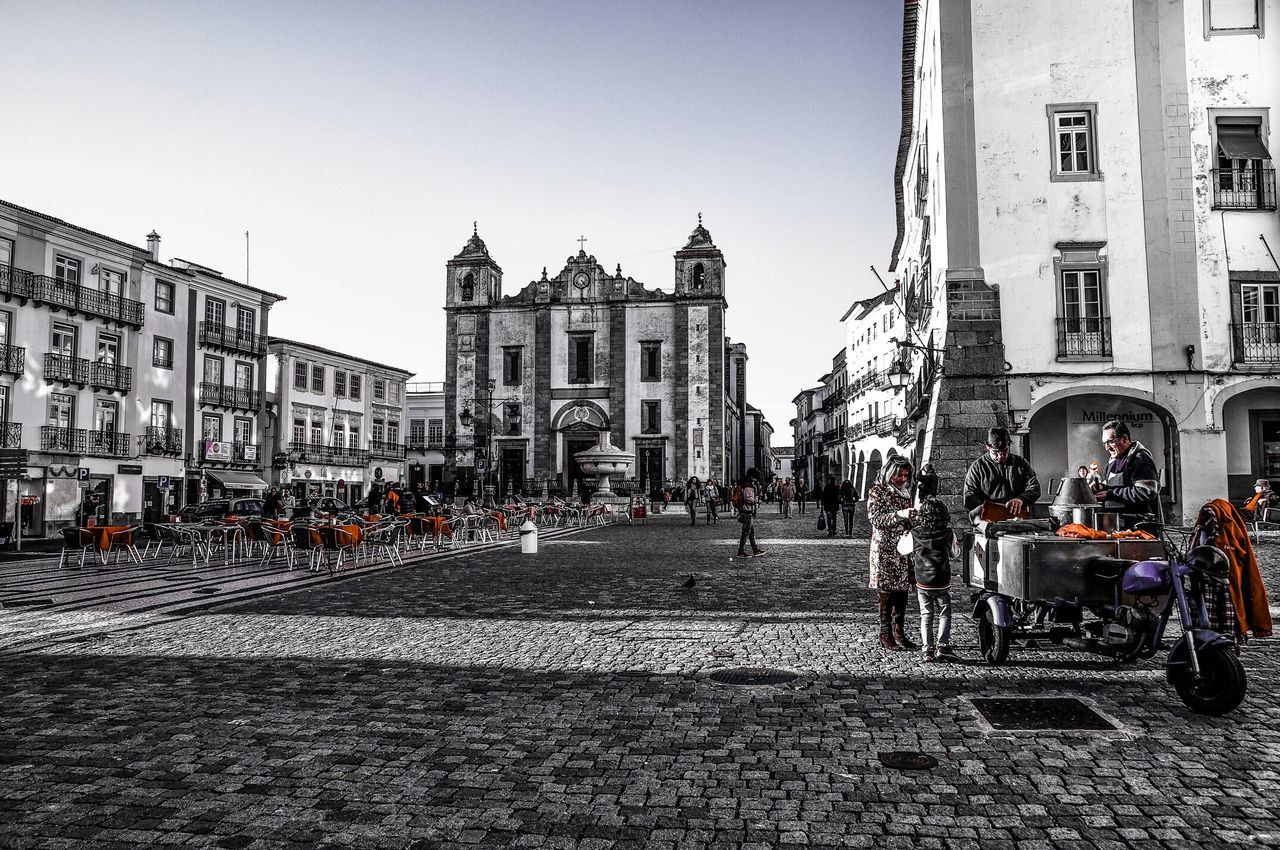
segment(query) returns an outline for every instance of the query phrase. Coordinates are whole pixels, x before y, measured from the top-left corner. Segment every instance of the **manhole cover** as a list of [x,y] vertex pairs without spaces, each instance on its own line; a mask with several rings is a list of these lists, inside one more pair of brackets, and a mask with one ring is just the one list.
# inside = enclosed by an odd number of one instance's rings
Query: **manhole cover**
[[733,668],[712,672],[708,678],[712,681],[720,684],[736,686],[775,686],[789,682],[797,678],[798,674],[790,671],[768,668]]
[[220,593],[220,587],[202,587],[191,590],[193,593],[206,595]]
[[22,599],[0,600],[0,606],[8,608],[25,607],[48,606],[55,604],[54,600],[50,598],[35,598],[31,599]]
[[1114,730],[1118,727],[1076,698],[975,698],[970,700],[990,725],[996,730],[1093,730],[1097,731]]
[[923,752],[907,751],[892,751],[878,754],[878,758],[884,766],[902,770],[928,770],[938,765],[937,759]]

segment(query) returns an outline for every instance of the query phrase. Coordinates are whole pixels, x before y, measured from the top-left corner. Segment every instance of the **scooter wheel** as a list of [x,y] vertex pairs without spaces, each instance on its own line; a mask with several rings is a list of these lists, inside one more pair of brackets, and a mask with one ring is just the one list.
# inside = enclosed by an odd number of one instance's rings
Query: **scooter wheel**
[[1243,699],[1247,691],[1246,673],[1240,661],[1227,646],[1211,645],[1198,650],[1197,656],[1201,670],[1200,678],[1195,677],[1189,664],[1179,668],[1173,680],[1174,688],[1183,702],[1196,713],[1212,716],[1224,715],[1235,709]]
[[978,636],[979,650],[982,657],[987,663],[994,665],[1002,664],[1007,658],[1010,646],[1010,629],[996,626],[987,615],[978,620]]

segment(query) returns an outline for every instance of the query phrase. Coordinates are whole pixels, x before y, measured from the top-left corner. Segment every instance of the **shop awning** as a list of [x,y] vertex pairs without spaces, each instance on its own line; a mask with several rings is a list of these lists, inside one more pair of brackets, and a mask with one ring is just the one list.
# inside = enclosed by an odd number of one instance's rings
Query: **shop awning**
[[209,470],[207,475],[229,489],[265,490],[267,486],[266,482],[258,476],[251,473],[223,470]]
[[1230,159],[1262,160],[1271,159],[1270,155],[1260,138],[1259,128],[1246,125],[1218,125],[1218,143],[1223,156]]

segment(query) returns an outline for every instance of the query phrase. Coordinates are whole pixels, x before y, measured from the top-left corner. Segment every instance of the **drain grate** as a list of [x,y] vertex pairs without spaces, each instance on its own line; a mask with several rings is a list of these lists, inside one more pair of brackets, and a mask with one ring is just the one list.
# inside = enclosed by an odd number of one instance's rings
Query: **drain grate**
[[719,684],[747,687],[756,686],[775,686],[787,683],[797,678],[798,674],[791,671],[769,668],[755,668],[747,667],[718,670],[708,675],[710,680]]
[[191,590],[193,593],[206,595],[215,594],[220,592],[220,587],[202,587]]
[[970,700],[989,724],[996,730],[1080,730],[1107,731],[1118,729],[1116,725],[1076,698],[974,698]]
[[884,766],[902,770],[927,770],[937,766],[938,762],[936,758],[926,753],[913,751],[891,751],[878,754],[878,758]]
[[10,608],[25,607],[51,606],[55,604],[55,600],[51,598],[33,598],[29,599],[12,599],[0,600],[0,607]]

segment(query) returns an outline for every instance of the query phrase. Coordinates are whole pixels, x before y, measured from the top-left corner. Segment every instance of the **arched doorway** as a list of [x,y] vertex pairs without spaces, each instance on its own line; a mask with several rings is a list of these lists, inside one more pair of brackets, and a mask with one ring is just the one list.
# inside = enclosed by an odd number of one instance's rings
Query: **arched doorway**
[[860,499],[865,499],[866,487],[865,471],[866,457],[864,452],[859,452],[857,458],[857,463],[854,472],[855,479],[854,482],[855,491],[858,495]]
[[[1161,499],[1168,506],[1180,502],[1178,437],[1175,419],[1170,412],[1133,389],[1117,387],[1114,391],[1100,392],[1095,389],[1091,392],[1067,391],[1047,397],[1032,408],[1025,445],[1026,455],[1042,484],[1042,501],[1051,501],[1053,489],[1050,484],[1075,474],[1076,467],[1097,461],[1104,469],[1109,458],[1101,442],[1102,427],[1108,420],[1115,419],[1128,424],[1132,438],[1150,451],[1162,473]],[[1177,510],[1166,510],[1166,517],[1177,517]]]
[[552,430],[555,435],[556,448],[559,461],[556,467],[556,477],[549,488],[552,492],[559,490],[562,495],[574,494],[581,495],[594,489],[594,479],[588,482],[575,458],[575,454],[598,445],[600,432],[609,432],[610,422],[607,414],[596,402],[583,398],[578,398],[567,402],[552,418]]
[[879,450],[874,448],[869,456],[866,467],[866,476],[865,483],[868,490],[875,484],[883,464],[883,460]]
[[1256,479],[1271,479],[1273,487],[1280,488],[1280,389],[1272,382],[1241,390],[1222,400],[1220,413],[1215,419],[1225,431],[1226,457],[1226,486],[1228,498],[1236,502],[1251,495]]

